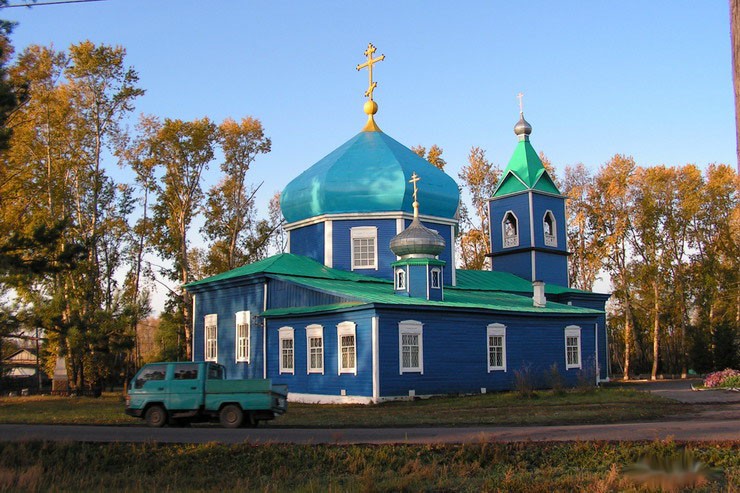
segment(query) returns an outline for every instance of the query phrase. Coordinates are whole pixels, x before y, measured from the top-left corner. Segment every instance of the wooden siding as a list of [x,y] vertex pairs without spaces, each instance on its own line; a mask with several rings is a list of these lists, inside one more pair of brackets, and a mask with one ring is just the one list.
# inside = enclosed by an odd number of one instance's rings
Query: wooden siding
[[[311,394],[318,394],[330,396],[340,396],[343,389],[347,396],[357,396],[372,397],[373,388],[372,347],[372,310],[362,310],[345,313],[336,313],[308,316],[288,317],[268,320],[267,375],[275,384],[287,384],[290,393]],[[356,356],[357,374],[338,374],[338,350],[337,325],[345,321],[356,322]],[[307,373],[307,348],[306,327],[315,324],[323,326],[324,348],[324,374]],[[280,350],[278,336],[278,330],[282,327],[290,327],[294,329],[294,374],[280,374]]]
[[[489,391],[511,389],[514,385],[514,372],[528,368],[537,386],[545,386],[545,374],[555,362],[568,384],[576,384],[580,375],[585,376],[589,366],[594,364],[594,317],[556,320],[536,317],[494,316],[490,315],[435,312],[406,313],[394,310],[383,310],[379,312],[380,397],[408,396],[411,389],[417,395],[455,393],[479,393],[483,387]],[[404,320],[415,320],[423,323],[423,374],[399,372],[398,323]],[[488,372],[486,329],[490,323],[503,323],[506,327],[506,349],[507,371]],[[583,370],[565,370],[565,326],[577,325],[581,327],[581,354]]]
[[395,261],[396,257],[390,249],[390,241],[396,234],[396,219],[371,219],[361,220],[333,220],[333,268],[352,272],[351,253],[351,228],[358,227],[377,227],[377,249],[378,259],[376,259],[378,269],[354,269],[355,273],[391,280],[393,279],[393,273],[390,264]]
[[[218,350],[217,362],[226,366],[228,378],[261,378],[263,373],[262,356],[262,343],[263,337],[262,318],[256,318],[263,310],[263,282],[253,283],[201,292],[196,293],[196,298],[194,318],[193,353],[195,360],[204,360],[204,317],[209,314],[216,314],[218,331],[217,346]],[[236,362],[236,313],[242,311],[250,311],[252,318],[250,325],[250,362]]]
[[291,230],[290,233],[290,253],[305,256],[323,264],[325,263],[324,254],[324,222],[310,225]]
[[327,294],[312,290],[306,288],[289,282],[282,281],[275,279],[271,279],[268,284],[268,309],[300,307],[306,307],[332,304],[350,301],[348,298]]

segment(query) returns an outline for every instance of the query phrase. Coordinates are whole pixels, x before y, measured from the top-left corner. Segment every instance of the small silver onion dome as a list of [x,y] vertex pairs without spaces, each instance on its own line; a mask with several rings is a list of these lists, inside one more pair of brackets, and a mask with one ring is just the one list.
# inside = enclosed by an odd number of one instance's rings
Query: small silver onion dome
[[400,257],[435,257],[441,253],[445,248],[445,241],[440,234],[426,227],[416,218],[415,218],[407,228],[392,239],[390,243],[390,248],[394,254]]
[[520,119],[517,123],[514,128],[514,133],[518,136],[527,136],[531,134],[532,130],[531,126],[524,118],[522,113],[520,113]]

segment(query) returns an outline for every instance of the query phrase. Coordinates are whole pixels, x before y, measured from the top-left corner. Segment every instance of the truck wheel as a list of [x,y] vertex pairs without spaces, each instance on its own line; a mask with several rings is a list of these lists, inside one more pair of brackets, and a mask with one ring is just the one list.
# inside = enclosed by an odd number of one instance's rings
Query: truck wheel
[[241,426],[244,419],[244,415],[242,409],[238,405],[232,404],[228,404],[221,409],[219,416],[220,424],[226,428],[237,428]]
[[158,405],[153,405],[146,410],[145,416],[145,420],[148,426],[153,427],[161,427],[165,425],[167,421],[167,414],[165,410],[162,406]]

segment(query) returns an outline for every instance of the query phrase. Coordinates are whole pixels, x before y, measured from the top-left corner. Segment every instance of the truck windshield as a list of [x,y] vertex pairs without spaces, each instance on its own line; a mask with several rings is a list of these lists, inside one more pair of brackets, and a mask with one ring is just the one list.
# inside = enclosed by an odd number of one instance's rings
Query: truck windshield
[[220,380],[224,379],[224,368],[219,365],[209,365],[208,370],[208,379]]

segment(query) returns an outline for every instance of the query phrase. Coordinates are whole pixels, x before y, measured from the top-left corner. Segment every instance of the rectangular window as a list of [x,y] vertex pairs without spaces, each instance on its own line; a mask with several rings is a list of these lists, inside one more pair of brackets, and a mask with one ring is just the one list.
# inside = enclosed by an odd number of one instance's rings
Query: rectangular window
[[377,227],[356,227],[351,229],[351,253],[352,269],[377,269]]
[[236,313],[236,335],[235,339],[236,347],[236,361],[249,363],[250,357],[250,311],[241,311]]
[[404,321],[399,324],[399,345],[400,373],[418,372],[423,374],[423,326],[420,322],[414,321]]
[[205,352],[204,359],[207,361],[217,361],[217,337],[218,333],[217,324],[217,314],[210,314],[205,316],[205,328],[204,332]]
[[565,329],[566,369],[581,368],[581,332],[579,327],[571,326]]
[[285,373],[292,374],[294,373],[294,330],[289,327],[284,327],[279,329],[280,364],[280,372],[281,374]]
[[346,321],[337,325],[338,355],[339,359],[338,364],[338,374],[349,373],[357,374],[356,353],[356,325],[354,322]]
[[506,328],[503,324],[494,323],[487,326],[488,352],[488,371],[506,371]]
[[319,325],[309,325],[306,329],[308,354],[307,357],[307,373],[324,373],[324,355],[323,332],[323,327]]

